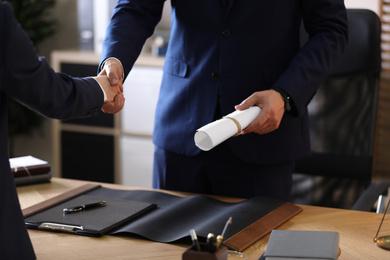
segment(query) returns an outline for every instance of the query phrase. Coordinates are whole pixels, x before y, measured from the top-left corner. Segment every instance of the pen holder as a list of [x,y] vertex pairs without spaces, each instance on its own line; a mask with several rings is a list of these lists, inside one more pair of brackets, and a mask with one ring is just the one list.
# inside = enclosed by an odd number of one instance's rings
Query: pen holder
[[208,251],[208,246],[209,245],[200,243],[201,250],[197,250],[193,247],[190,248],[184,252],[182,256],[182,260],[227,260],[228,252],[227,248],[223,245],[218,248],[217,251],[213,252]]

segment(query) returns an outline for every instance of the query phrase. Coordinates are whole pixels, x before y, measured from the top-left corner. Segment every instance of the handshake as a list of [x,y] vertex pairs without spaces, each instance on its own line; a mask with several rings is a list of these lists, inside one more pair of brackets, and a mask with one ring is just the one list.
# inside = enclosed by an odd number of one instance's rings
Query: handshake
[[123,93],[123,87],[122,83],[124,74],[122,65],[118,59],[112,58],[108,58],[103,64],[102,69],[98,76],[93,78],[100,83],[100,85],[104,91],[106,95],[106,99],[104,104],[102,107],[102,111],[106,113],[114,114],[120,111],[124,106],[125,99]]

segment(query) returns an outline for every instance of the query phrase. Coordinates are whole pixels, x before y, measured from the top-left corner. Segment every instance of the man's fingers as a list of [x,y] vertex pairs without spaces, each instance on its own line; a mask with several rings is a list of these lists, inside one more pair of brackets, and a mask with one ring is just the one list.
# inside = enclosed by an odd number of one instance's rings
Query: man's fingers
[[251,96],[243,101],[238,105],[235,106],[235,109],[238,110],[244,110],[249,108],[256,104],[254,100],[253,99],[255,98],[251,97],[254,95]]
[[119,94],[114,98],[114,102],[117,106],[118,108],[122,109],[124,107],[125,99],[124,94],[122,93],[120,94]]
[[116,95],[113,102],[108,102],[103,105],[102,110],[103,112],[113,114],[117,113],[123,109],[125,100],[123,93]]

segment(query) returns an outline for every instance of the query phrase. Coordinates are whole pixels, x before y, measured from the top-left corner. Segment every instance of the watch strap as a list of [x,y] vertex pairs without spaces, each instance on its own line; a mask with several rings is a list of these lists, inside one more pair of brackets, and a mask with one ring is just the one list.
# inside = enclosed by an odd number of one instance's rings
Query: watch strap
[[289,112],[292,110],[291,99],[288,93],[282,89],[278,87],[273,87],[272,89],[277,92],[281,95],[284,101],[285,105],[285,109],[288,113]]

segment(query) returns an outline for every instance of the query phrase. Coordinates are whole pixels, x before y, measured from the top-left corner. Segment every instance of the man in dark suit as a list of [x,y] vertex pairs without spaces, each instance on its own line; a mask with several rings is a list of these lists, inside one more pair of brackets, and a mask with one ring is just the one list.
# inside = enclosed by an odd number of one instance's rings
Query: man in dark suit
[[[291,177],[295,160],[310,155],[307,105],[343,51],[347,40],[347,16],[343,0],[278,0],[272,1],[256,0],[172,0],[171,34],[163,71],[164,71],[156,113],[153,137],[155,148],[153,184],[155,188],[161,188],[222,195],[248,197],[263,195],[289,200],[292,182]],[[161,16],[164,0],[119,0],[107,29],[101,60],[100,73],[108,75],[113,86],[121,83],[122,75],[128,74],[138,56],[145,41],[152,33]],[[262,109],[258,117],[239,136],[232,138],[208,152],[201,152],[195,145],[193,139],[196,129],[236,110],[242,110],[254,105]],[[300,45],[300,29],[302,20],[310,39],[302,49]]]
[[49,117],[63,119],[96,115],[101,109],[109,110],[113,109],[118,110],[123,106],[124,99],[119,88],[113,88],[106,77],[84,78],[72,78],[63,74],[55,73],[44,59],[37,56],[30,40],[15,19],[12,8],[8,3],[0,2],[0,9],[0,259],[24,260],[35,259],[35,255],[25,226],[18,199],[13,178],[9,164],[7,140],[7,97],[11,98],[28,107]]

